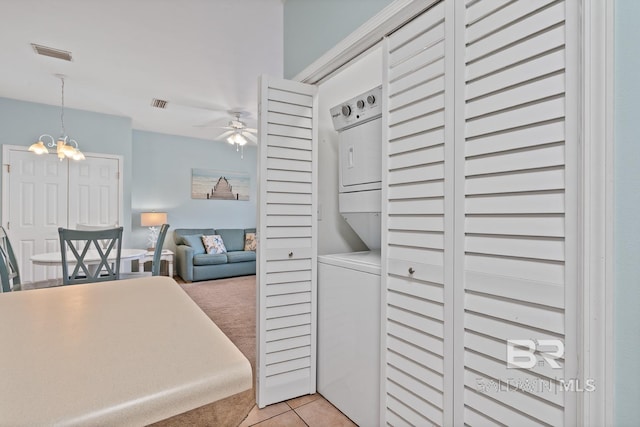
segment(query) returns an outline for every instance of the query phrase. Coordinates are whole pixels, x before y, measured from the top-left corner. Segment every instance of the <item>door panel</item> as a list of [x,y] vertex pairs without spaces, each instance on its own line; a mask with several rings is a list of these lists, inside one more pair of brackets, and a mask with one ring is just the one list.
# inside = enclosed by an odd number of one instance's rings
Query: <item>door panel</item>
[[16,254],[23,283],[57,278],[61,276],[60,268],[33,266],[29,258],[34,254],[52,251],[59,251],[58,226],[67,226],[67,188],[68,176],[67,161],[60,162],[55,154],[38,156],[25,150],[5,150],[11,170],[8,175],[9,187],[8,199],[4,198],[9,207],[9,216],[6,220],[9,235]]
[[119,177],[120,159],[108,158],[87,155],[84,162],[69,162],[69,223],[72,228],[77,224],[104,225],[110,225],[119,224],[120,199],[119,194]]
[[260,83],[259,152],[258,168],[259,198],[257,265],[258,320],[257,325],[257,402],[260,407],[302,395],[314,393],[316,388],[316,302],[317,182],[317,110],[316,87],[262,76]]

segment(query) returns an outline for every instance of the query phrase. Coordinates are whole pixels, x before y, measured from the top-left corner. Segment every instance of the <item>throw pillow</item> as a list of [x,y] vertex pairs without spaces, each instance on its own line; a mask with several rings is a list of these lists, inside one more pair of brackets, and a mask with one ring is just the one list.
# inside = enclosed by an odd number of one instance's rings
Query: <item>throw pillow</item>
[[227,251],[225,247],[224,243],[220,235],[202,235],[202,242],[204,245],[207,254],[215,254],[226,253]]
[[205,249],[200,235],[186,235],[182,237],[183,241],[194,250],[194,255],[201,254],[205,253]]
[[256,239],[255,237],[255,233],[249,232],[245,234],[245,238],[244,249],[246,251],[256,251],[257,245]]

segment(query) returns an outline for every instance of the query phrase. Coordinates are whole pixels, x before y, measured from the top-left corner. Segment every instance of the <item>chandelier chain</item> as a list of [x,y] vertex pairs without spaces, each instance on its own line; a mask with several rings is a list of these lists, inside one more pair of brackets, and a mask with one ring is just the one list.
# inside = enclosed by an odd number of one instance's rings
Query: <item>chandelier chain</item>
[[66,137],[66,133],[64,123],[64,77],[61,77],[61,105],[61,119],[62,135]]

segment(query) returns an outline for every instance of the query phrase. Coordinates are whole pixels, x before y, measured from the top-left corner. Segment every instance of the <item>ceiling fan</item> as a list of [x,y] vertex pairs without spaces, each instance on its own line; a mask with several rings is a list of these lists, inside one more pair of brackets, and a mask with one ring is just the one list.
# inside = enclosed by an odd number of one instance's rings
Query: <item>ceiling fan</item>
[[257,139],[255,135],[257,133],[257,129],[247,127],[246,123],[240,119],[249,115],[247,112],[233,110],[228,112],[234,117],[229,122],[227,126],[220,128],[226,130],[214,139],[219,140],[225,139],[231,144],[235,144],[238,146],[243,146],[249,141],[257,143]]

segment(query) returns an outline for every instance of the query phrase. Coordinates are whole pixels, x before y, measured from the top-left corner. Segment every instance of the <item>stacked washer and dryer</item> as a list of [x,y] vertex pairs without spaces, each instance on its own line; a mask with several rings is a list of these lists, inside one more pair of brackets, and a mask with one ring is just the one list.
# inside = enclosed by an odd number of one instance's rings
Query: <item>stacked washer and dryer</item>
[[370,251],[326,255],[318,256],[318,391],[359,426],[379,426],[380,348],[380,285],[381,207],[381,164],[382,124],[381,87],[377,87],[330,109],[335,130],[339,133],[339,212],[367,246]]

